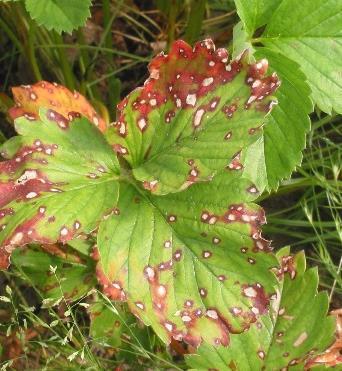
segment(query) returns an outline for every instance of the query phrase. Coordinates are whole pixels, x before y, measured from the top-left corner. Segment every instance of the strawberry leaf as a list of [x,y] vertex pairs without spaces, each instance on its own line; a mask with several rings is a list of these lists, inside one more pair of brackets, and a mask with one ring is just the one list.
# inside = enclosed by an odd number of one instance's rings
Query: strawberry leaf
[[[271,71],[276,70],[282,82],[277,92],[278,104],[267,117],[267,122],[264,128],[262,140],[258,143],[249,148],[246,156],[244,172],[253,180],[260,190],[265,188],[269,191],[278,187],[279,181],[290,176],[295,167],[301,163],[302,155],[302,151],[305,147],[305,137],[310,128],[310,120],[308,115],[313,109],[309,96],[310,92],[305,75],[300,71],[299,66],[294,62],[278,53],[266,48],[258,48],[255,54],[257,58],[265,57],[269,60],[271,67]],[[256,167],[257,162],[260,165]]]
[[85,24],[86,20],[90,15],[90,10],[91,0],[25,0],[25,6],[30,15],[38,24],[43,26],[50,30],[54,30],[59,33],[64,32],[70,33],[75,29]]
[[[279,104],[271,113],[268,118],[264,133],[264,153],[259,153],[259,157],[265,156],[263,173],[267,176],[259,184],[254,180],[261,190],[264,186],[268,191],[277,188],[279,181],[289,176],[295,167],[300,164],[302,156],[301,152],[305,145],[305,135],[309,129],[309,122],[308,115],[312,110],[308,97],[308,89],[311,88],[311,96],[320,109],[328,113],[334,110],[338,113],[342,112],[342,84],[341,75],[337,72],[341,67],[341,34],[340,30],[341,10],[341,3],[335,0],[324,1],[318,0],[307,0],[300,2],[293,0],[282,0],[269,2],[264,0],[252,0],[253,6],[250,1],[236,0],[237,10],[245,26],[246,40],[236,40],[238,45],[252,43],[255,51],[255,57],[260,58],[264,57],[269,60],[272,68],[278,72],[282,85],[278,92]],[[262,36],[253,39],[254,30],[267,23]]]
[[265,222],[263,210],[249,201],[256,197],[257,189],[246,179],[240,178],[237,173],[228,178],[226,174],[220,174],[211,183],[195,185],[186,191],[161,197],[138,193],[133,187],[121,189],[118,205],[113,216],[102,222],[98,234],[98,244],[99,261],[96,273],[105,293],[114,300],[127,300],[132,312],[153,328],[164,342],[169,343],[172,339],[183,340],[197,347],[203,340],[214,345],[229,345],[230,337],[248,330],[268,308],[276,280],[270,269],[277,266],[277,261],[270,252],[269,242],[260,237],[260,225]]
[[112,308],[103,300],[99,300],[99,301],[92,303],[88,310],[90,317],[90,324],[89,333],[95,343],[103,345],[109,345],[116,348],[123,346],[122,337],[123,336],[129,337],[130,332],[128,326],[137,322],[133,315],[122,310],[118,311],[116,308]]
[[267,23],[270,18],[275,10],[280,4],[282,0],[235,0],[237,10],[239,17],[243,20],[246,30],[251,37],[255,30],[261,26]]
[[[19,270],[32,285],[40,290],[45,299],[58,299],[63,296],[66,300],[76,300],[84,295],[95,285],[94,278],[94,262],[90,259],[83,259],[72,261],[67,251],[64,257],[52,255],[35,247],[31,247],[21,250],[15,250],[12,255],[11,260],[15,268]],[[52,267],[55,273],[51,272]]]
[[270,312],[262,316],[259,321],[249,331],[242,334],[238,337],[233,337],[230,346],[225,348],[221,347],[216,348],[206,343],[199,348],[197,355],[188,356],[187,361],[190,367],[199,370],[218,369],[222,371],[235,369],[240,370],[270,370],[287,368],[295,365],[299,370],[303,370],[306,363],[312,356],[327,348],[334,340],[335,320],[331,317],[326,317],[328,306],[328,298],[325,292],[317,293],[318,277],[316,268],[305,271],[305,258],[303,252],[293,256],[289,255],[289,249],[285,248],[278,253],[281,264],[281,268],[278,272],[280,286],[277,291],[277,297],[272,306]]
[[264,8],[265,0],[253,0],[253,6],[250,1],[235,0],[239,14],[246,27],[248,33],[252,38],[254,30],[268,21],[263,34],[254,41],[260,43],[269,48],[298,63],[307,77],[309,85],[312,91],[312,99],[323,112],[330,113],[334,110],[338,113],[342,113],[342,76],[339,72],[341,68],[341,39],[342,3],[338,0],[306,0],[298,2],[297,0],[265,1],[269,4]]
[[1,147],[1,154],[9,160],[0,163],[0,219],[1,223],[0,242],[0,267],[4,268],[8,267],[10,254],[14,247],[32,242],[51,243],[58,241],[65,242],[82,233],[89,233],[94,230],[104,214],[108,213],[117,200],[119,167],[117,159],[97,128],[84,118],[69,121],[55,111],[49,110],[41,110],[39,120],[18,118],[15,123],[17,132],[22,135],[11,139]]
[[271,96],[279,84],[276,74],[266,77],[267,61],[263,60],[256,64],[249,65],[245,54],[229,62],[227,50],[223,49],[216,50],[212,40],[206,40],[196,44],[193,49],[183,41],[177,41],[172,45],[169,55],[160,54],[149,64],[150,78],[145,82],[144,87],[136,89],[118,105],[121,112],[118,120],[108,134],[108,138],[116,151],[127,160],[133,168],[133,175],[155,194],[164,194],[180,191],[197,182],[210,181],[217,172],[225,168],[232,171],[240,170],[244,167],[239,161],[239,153],[256,140],[266,116],[274,102]]
[[[299,63],[302,70],[306,75],[312,91],[312,98],[319,108],[328,113],[334,110],[338,113],[342,113],[342,76],[340,72],[342,65],[341,40],[342,2],[338,0],[305,0],[299,2],[295,0],[283,0],[271,17],[261,39],[264,45],[277,51]],[[292,16],[283,16],[288,14]]]
[[44,81],[41,81],[33,85],[24,85],[12,88],[13,95],[16,105],[9,110],[9,115],[14,119],[21,116],[25,116],[29,118],[38,118],[39,109],[42,107],[53,110],[64,116],[65,118],[72,119],[81,115],[85,117],[102,131],[106,130],[106,123],[99,115],[87,100],[86,98],[76,91],[72,92],[64,86]]

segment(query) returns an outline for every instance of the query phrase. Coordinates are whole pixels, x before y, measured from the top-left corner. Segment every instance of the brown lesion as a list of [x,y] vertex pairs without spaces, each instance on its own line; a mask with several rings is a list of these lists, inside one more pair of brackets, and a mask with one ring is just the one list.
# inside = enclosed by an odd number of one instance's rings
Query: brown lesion
[[80,264],[85,264],[86,260],[76,251],[71,249],[69,246],[58,243],[53,243],[55,244],[41,244],[40,246],[42,250],[47,252],[48,253],[56,256],[68,261],[68,262]]
[[[256,253],[261,251],[265,252],[269,252],[273,250],[271,246],[271,242],[265,239],[261,236],[261,232],[260,227],[267,222],[266,221],[264,210],[262,208],[258,208],[256,211],[251,209],[247,208],[245,204],[232,204],[224,214],[224,215],[220,217],[220,221],[224,222],[226,224],[239,223],[248,224],[250,227],[250,234],[253,244],[252,251]],[[242,251],[244,254],[248,249],[243,247],[246,251]]]
[[96,273],[97,279],[101,286],[102,286],[102,290],[106,296],[115,301],[126,301],[127,297],[125,291],[123,290],[123,286],[122,282],[118,280],[112,281],[110,280],[104,272],[101,266],[100,262],[98,262],[96,266]]
[[37,225],[44,217],[44,213],[41,213],[38,208],[36,214],[18,226],[1,242],[0,251],[0,269],[7,269],[10,263],[10,256],[13,250],[17,247],[23,246],[29,243],[36,242],[49,244],[53,242],[51,238],[40,234],[37,230]]
[[331,311],[329,314],[336,317],[336,325],[335,338],[333,344],[324,352],[318,355],[314,355],[315,353],[317,354],[317,349],[313,349],[309,352],[309,356],[305,364],[305,371],[319,365],[323,365],[330,368],[331,367],[337,366],[342,364],[342,308]]

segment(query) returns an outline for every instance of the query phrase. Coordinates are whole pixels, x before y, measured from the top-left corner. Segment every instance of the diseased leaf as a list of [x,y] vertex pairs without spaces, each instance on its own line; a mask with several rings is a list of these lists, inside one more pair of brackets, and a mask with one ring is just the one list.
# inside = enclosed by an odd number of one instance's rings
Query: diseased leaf
[[267,121],[263,131],[263,140],[255,146],[255,150],[247,155],[244,171],[251,173],[256,167],[256,159],[260,158],[260,167],[256,172],[257,180],[251,175],[249,178],[262,190],[265,188],[269,191],[278,187],[279,181],[290,176],[295,167],[301,163],[302,155],[302,151],[305,147],[306,142],[305,137],[310,128],[310,120],[308,115],[313,109],[309,96],[310,90],[306,82],[306,77],[300,70],[298,65],[294,62],[278,53],[266,48],[258,48],[255,54],[256,58],[266,57],[270,64],[271,70],[276,70],[282,82],[281,86],[277,92],[278,104],[267,117]]
[[318,279],[317,269],[310,269],[305,272],[305,258],[303,252],[293,256],[289,255],[289,249],[283,249],[278,254],[281,264],[281,268],[277,273],[280,285],[277,291],[276,300],[272,301],[270,312],[263,315],[257,324],[252,326],[251,330],[238,336],[233,337],[230,346],[226,348],[220,347],[216,348],[206,344],[200,347],[197,355],[188,356],[187,361],[190,367],[197,370],[219,369],[220,371],[231,370],[251,371],[258,370],[278,370],[289,367],[303,371],[305,365],[311,357],[325,349],[333,342],[335,321],[332,317],[326,317],[328,306],[328,298],[325,292],[317,293]]
[[328,369],[324,366],[330,367],[337,366],[342,364],[342,351],[341,353],[342,347],[342,308],[333,310],[329,313],[336,318],[335,342],[326,350],[323,353],[313,357],[307,362],[307,367],[315,367],[314,371],[318,370],[322,370]]
[[113,216],[101,223],[98,235],[99,262],[97,274],[105,293],[114,300],[127,300],[132,312],[153,328],[164,342],[169,343],[172,339],[183,340],[197,347],[203,340],[213,345],[229,345],[231,337],[246,331],[267,311],[276,280],[270,269],[277,266],[277,261],[270,252],[269,242],[260,237],[260,227],[265,221],[262,209],[248,201],[256,197],[257,189],[246,179],[240,179],[238,174],[231,175],[221,174],[210,183],[198,184],[183,192],[161,197],[154,196],[149,199],[138,193],[133,188],[121,187],[118,206]]
[[127,160],[133,168],[133,176],[142,182],[146,188],[157,194],[165,194],[182,190],[197,182],[210,181],[217,172],[225,168],[231,171],[240,170],[244,167],[239,161],[239,153],[256,140],[266,116],[274,102],[271,96],[279,84],[276,74],[266,77],[267,64],[265,60],[253,65],[248,65],[245,54],[229,63],[227,50],[223,49],[216,50],[212,40],[206,40],[198,43],[192,48],[183,41],[176,41],[171,47],[169,55],[160,54],[149,64],[150,78],[145,82],[144,87],[137,89],[119,104],[120,114],[119,119],[107,135],[115,150]]
[[[8,267],[11,251],[17,246],[37,242],[52,255],[48,270],[53,275],[61,270],[64,284],[70,298],[77,297],[87,284],[84,280],[93,267],[87,256],[97,232],[93,256],[97,260],[96,274],[105,294],[113,300],[126,301],[132,313],[152,328],[165,343],[183,341],[200,349],[198,356],[189,356],[188,363],[197,369],[246,370],[302,369],[333,341],[334,321],[326,317],[328,302],[326,294],[317,294],[317,272],[311,269],[305,272],[304,254],[291,256],[288,249],[282,250],[276,258],[268,241],[261,236],[261,225],[265,223],[264,211],[252,202],[266,186],[269,190],[298,163],[311,103],[300,96],[309,94],[297,64],[283,60],[274,50],[264,49],[286,82],[280,94],[281,104],[278,110],[266,117],[275,102],[271,95],[279,85],[277,75],[265,76],[268,64],[266,59],[251,65],[246,51],[229,63],[226,49],[215,50],[212,40],[204,40],[192,48],[181,40],[174,43],[168,56],[158,55],[150,65],[151,75],[143,87],[134,91],[120,105],[120,118],[106,134],[110,145],[94,125],[94,112],[87,102],[75,103],[70,93],[59,89],[52,91],[53,105],[48,97],[50,85],[21,88],[15,92],[24,104],[11,112],[20,116],[15,123],[20,135],[6,142],[0,154],[8,160],[0,163],[0,267]],[[101,314],[91,323],[91,334],[119,346],[121,331],[111,340],[111,330],[102,325],[113,320],[104,307],[94,308]],[[278,142],[287,124],[282,112],[290,106],[293,112],[285,117],[304,125],[287,141],[294,149],[284,156],[286,148],[274,149],[267,138]],[[17,263],[33,277],[40,268],[46,273],[47,260],[43,252],[38,251],[24,259],[27,252],[17,254]],[[55,295],[56,282],[49,279],[37,283],[51,295]],[[254,27],[264,21],[264,14],[253,18]],[[88,241],[75,242],[75,238],[92,233]],[[266,121],[274,126],[263,134],[262,127]],[[73,238],[71,253],[62,245]],[[113,148],[121,157],[122,175]],[[296,80],[302,81],[295,89],[291,83]],[[64,265],[66,260],[71,262],[72,268]],[[47,106],[37,113],[37,106]],[[41,267],[34,266],[41,261]]]
[[338,0],[305,0],[301,1],[293,0],[283,0],[270,18],[267,26],[261,38],[261,42],[266,46],[292,59],[300,64],[302,70],[306,75],[312,91],[312,97],[314,101],[324,112],[329,113],[333,110],[342,114],[342,2]]
[[1,147],[1,155],[9,160],[0,163],[0,218],[1,222],[0,243],[0,267],[4,268],[8,267],[10,254],[14,247],[32,242],[51,243],[58,241],[65,242],[82,233],[89,233],[94,230],[104,214],[108,213],[116,202],[118,195],[118,180],[119,168],[117,158],[98,130],[85,117],[70,122],[53,110],[40,110],[40,119],[34,120],[21,117],[15,121],[16,130],[21,136],[13,137]]
[[38,24],[43,26],[50,30],[54,30],[59,33],[64,32],[70,33],[75,29],[85,24],[86,20],[90,15],[90,10],[91,0],[25,0],[25,6],[30,15]]
[[103,119],[95,110],[85,97],[75,91],[73,93],[64,86],[44,81],[41,81],[33,85],[24,85],[12,88],[12,90],[16,106],[9,110],[9,114],[12,119],[26,115],[27,118],[37,118],[40,107],[54,110],[66,118],[71,120],[81,115],[85,117],[102,131],[105,131],[107,125]]
[[[95,285],[94,262],[90,259],[85,259],[77,261],[72,261],[66,253],[65,259],[61,256],[54,256],[36,247],[30,247],[22,250],[15,250],[12,255],[12,264],[26,275],[31,282],[32,285],[39,289],[45,298],[58,299],[63,296],[67,300],[76,300],[84,295]],[[56,268],[55,274],[52,273],[50,267]]]

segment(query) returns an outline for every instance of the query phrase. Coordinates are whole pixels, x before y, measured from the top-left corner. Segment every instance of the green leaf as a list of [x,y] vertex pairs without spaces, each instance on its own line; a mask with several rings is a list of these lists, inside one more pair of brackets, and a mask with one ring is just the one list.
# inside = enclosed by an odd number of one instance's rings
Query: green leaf
[[91,0],[25,0],[25,6],[30,15],[38,24],[43,26],[50,30],[54,30],[59,33],[64,32],[70,33],[75,29],[85,24],[86,20],[90,15]]
[[255,30],[261,26],[267,23],[275,9],[281,4],[282,0],[235,0],[237,11],[240,18],[244,23],[247,32],[251,37]]
[[111,308],[102,301],[97,301],[99,302],[92,303],[88,310],[90,317],[91,322],[89,331],[90,335],[96,343],[103,345],[107,344],[113,347],[119,347],[122,342],[121,337],[125,330],[127,333],[127,326],[129,322],[134,322],[134,318],[133,316],[122,311],[119,313]]
[[[245,173],[248,171],[252,172],[255,168],[256,158],[260,157],[260,167],[256,173],[259,179],[255,179],[251,174],[249,177],[258,187],[261,190],[265,188],[269,191],[278,187],[279,181],[290,176],[295,167],[301,163],[302,155],[302,151],[305,147],[305,137],[310,128],[310,119],[308,115],[312,110],[312,104],[309,97],[310,90],[306,82],[306,77],[300,70],[298,65],[294,62],[278,53],[266,48],[258,48],[255,54],[256,58],[266,57],[270,63],[271,71],[275,70],[279,76],[282,83],[277,93],[278,103],[267,118],[267,123],[264,128],[263,133],[263,140],[260,146],[255,146],[255,151],[248,153],[245,162]],[[259,150],[259,155],[255,154]]]
[[[242,170],[243,166],[239,161],[240,152],[256,141],[261,133],[260,129],[274,101],[270,95],[280,84],[276,75],[265,77],[267,67],[265,61],[252,65],[248,65],[246,53],[229,63],[227,50],[223,49],[216,50],[212,40],[206,40],[198,43],[192,48],[183,41],[176,41],[172,46],[168,56],[161,54],[150,63],[150,78],[145,82],[144,87],[135,90],[118,105],[121,112],[118,120],[108,134],[108,139],[118,153],[126,159],[133,168],[133,176],[142,182],[146,188],[157,194],[165,194],[182,190],[197,182],[208,182],[221,170],[226,168],[232,171]],[[261,80],[259,86],[252,86],[255,79]]]
[[319,108],[329,114],[332,110],[342,114],[342,39],[341,25],[342,21],[342,2],[338,0],[283,0],[281,4],[270,18],[269,22],[260,40],[266,46],[292,59],[300,64],[302,70],[306,75],[312,91],[312,98]]
[[326,317],[328,306],[328,298],[326,292],[317,293],[318,281],[318,274],[316,269],[305,270],[305,258],[303,252],[293,256],[289,255],[289,249],[283,249],[278,255],[282,268],[278,272],[280,283],[276,299],[273,303],[270,312],[261,317],[259,321],[249,331],[233,338],[228,348],[216,347],[206,344],[200,347],[197,355],[188,356],[187,361],[190,367],[196,370],[206,370],[214,368],[222,371],[240,370],[246,371],[283,369],[291,366],[295,369],[302,370],[308,359],[326,349],[334,340],[335,320],[331,317]]
[[[92,338],[92,342],[95,346],[98,345],[105,347],[109,346],[115,348],[115,357],[117,361],[121,361],[133,365],[138,361],[139,369],[143,370],[145,365],[142,362],[140,349],[150,352],[154,352],[158,349],[164,349],[163,345],[159,339],[136,319],[130,312],[126,305],[119,304],[113,305],[107,298],[103,297],[96,302],[92,303],[88,309],[90,320],[89,334]],[[165,350],[165,359],[170,357]],[[158,350],[158,355],[162,356],[161,351]]]
[[246,50],[248,50],[248,56],[251,60],[254,49],[251,43],[245,28],[242,22],[239,22],[234,26],[233,31],[233,44],[232,57],[235,58],[237,57]]
[[[254,182],[261,189],[271,190],[277,188],[279,181],[290,176],[295,167],[300,164],[305,143],[305,135],[308,131],[310,126],[308,115],[312,110],[308,97],[309,90],[307,84],[311,88],[313,101],[324,111],[330,113],[332,109],[341,113],[342,91],[341,64],[342,57],[340,24],[341,20],[341,2],[338,6],[336,1],[308,0],[301,2],[290,0],[274,1],[272,5],[264,7],[264,0],[253,0],[253,7],[250,1],[236,0],[239,15],[244,23],[249,36],[242,39],[243,43],[254,42],[262,43],[265,47],[254,46],[256,58],[266,57],[270,63],[271,69],[277,72],[282,83],[277,95],[279,104],[274,109],[269,116],[264,131],[264,149],[260,148],[259,158],[264,157],[264,168],[263,172],[266,176],[264,182],[259,175],[260,183]],[[254,31],[268,20],[265,31],[260,38],[252,39]],[[245,161],[249,161],[248,153]],[[243,36],[243,29],[239,34]]]
[[[63,258],[59,256],[54,256],[36,247],[30,247],[23,250],[15,250],[12,255],[12,264],[21,272],[23,272],[26,277],[33,286],[39,289],[44,298],[57,299],[63,297],[68,300],[76,300],[84,295],[95,285],[94,262],[92,259],[84,259],[78,262],[72,261],[68,255]],[[56,268],[54,275],[50,267]]]
[[251,182],[234,174],[229,177],[221,173],[211,183],[197,184],[185,191],[161,197],[141,195],[132,187],[120,189],[120,198],[114,215],[101,223],[98,234],[99,263],[96,273],[106,295],[115,300],[126,300],[133,313],[147,325],[151,325],[162,340],[168,344],[173,338],[198,346],[202,340],[215,345],[229,345],[230,338],[247,330],[267,310],[276,280],[270,269],[277,266],[277,261],[269,251],[269,243],[260,236],[260,225],[265,222],[262,209],[249,201],[256,197],[257,191]]
[[9,160],[0,163],[0,215],[1,221],[0,244],[0,261],[2,269],[8,266],[10,253],[15,246],[20,246],[31,242],[50,243],[59,241],[64,243],[82,233],[91,233],[97,226],[99,221],[115,205],[118,195],[118,180],[119,168],[117,158],[97,128],[84,118],[74,120],[70,122],[53,110],[40,110],[40,120],[33,120],[30,116],[18,118],[15,123],[17,132],[22,135],[11,139],[0,148],[2,155]]

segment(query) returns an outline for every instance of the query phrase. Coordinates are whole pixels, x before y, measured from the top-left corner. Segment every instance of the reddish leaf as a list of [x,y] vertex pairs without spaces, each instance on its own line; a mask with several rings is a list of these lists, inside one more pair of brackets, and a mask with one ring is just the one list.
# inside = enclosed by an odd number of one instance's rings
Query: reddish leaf
[[13,93],[16,106],[11,108],[9,112],[12,119],[16,119],[17,117],[24,116],[29,119],[31,118],[37,119],[39,108],[50,108],[57,112],[69,120],[71,120],[80,115],[84,116],[91,122],[95,124],[101,131],[105,131],[106,127],[106,123],[95,110],[85,97],[75,91],[73,93],[65,87],[54,83],[50,83],[45,81],[41,81],[33,85],[20,86],[12,88]]
[[36,120],[21,117],[16,120],[16,129],[21,135],[11,139],[1,147],[1,155],[8,160],[0,163],[0,268],[7,268],[12,250],[16,247],[35,242],[51,244],[58,241],[64,243],[83,233],[90,233],[96,228],[101,218],[111,210],[118,196],[118,183],[119,165],[115,155],[99,130],[84,117],[70,122],[54,110],[40,110],[40,118]]
[[156,194],[164,194],[183,190],[195,182],[210,181],[217,172],[225,168],[229,170],[242,170],[243,164],[239,162],[241,150],[245,149],[258,138],[265,117],[275,102],[271,96],[280,84],[276,74],[265,76],[268,65],[266,59],[250,66],[245,54],[229,62],[228,52],[224,49],[217,49],[211,40],[205,40],[196,44],[193,48],[183,41],[179,40],[174,42],[168,55],[161,54],[154,58],[149,66],[150,77],[141,88],[135,90],[119,104],[120,116],[113,129],[109,130],[108,136],[116,152],[125,157],[132,166],[135,178],[143,182],[144,186]]

